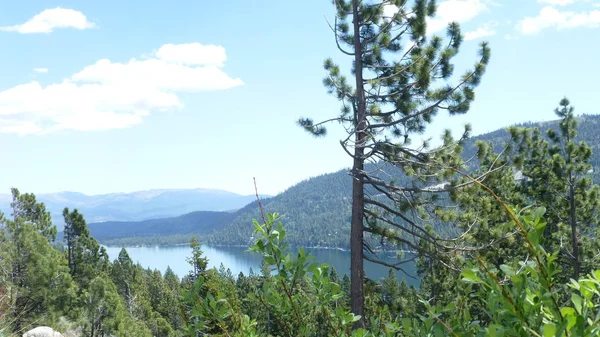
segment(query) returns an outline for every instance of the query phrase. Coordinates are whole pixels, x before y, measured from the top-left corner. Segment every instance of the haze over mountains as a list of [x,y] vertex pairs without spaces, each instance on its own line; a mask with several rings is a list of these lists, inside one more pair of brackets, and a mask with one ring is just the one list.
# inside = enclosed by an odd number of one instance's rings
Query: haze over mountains
[[[243,207],[256,198],[254,195],[242,195],[222,190],[197,188],[199,189],[159,189],[126,193],[115,193],[99,195],[87,195],[75,192],[62,192],[46,194],[35,194],[38,200],[44,202],[47,208],[52,213],[53,221],[60,229],[63,223],[62,214],[63,207],[76,208],[85,215],[87,222],[122,221],[136,221],[177,216],[196,211],[234,211]],[[0,211],[10,216],[10,209],[11,195],[3,192],[0,196]],[[23,193],[32,191],[19,191]]]

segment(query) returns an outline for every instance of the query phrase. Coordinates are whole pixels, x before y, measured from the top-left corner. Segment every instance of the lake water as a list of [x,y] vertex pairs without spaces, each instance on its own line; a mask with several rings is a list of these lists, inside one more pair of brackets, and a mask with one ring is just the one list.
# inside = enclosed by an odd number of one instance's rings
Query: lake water
[[[191,256],[191,249],[187,246],[179,246],[157,247],[125,247],[128,253],[134,262],[138,262],[145,268],[157,269],[163,272],[169,267],[180,277],[186,275],[190,269],[190,265],[186,262],[186,258]],[[248,252],[243,247],[213,247],[203,244],[201,248],[208,259],[208,266],[218,268],[222,264],[236,276],[241,272],[247,275],[251,267],[256,274],[260,273],[260,266],[261,258],[257,254]],[[350,273],[350,253],[346,251],[322,249],[307,249],[315,258],[315,262],[328,264],[334,267],[340,276]],[[365,273],[369,278],[378,280],[388,275],[389,268],[365,260]],[[406,277],[405,273],[399,271],[395,273],[400,279],[405,278],[408,284],[418,286],[417,278]],[[117,247],[106,247],[111,261],[117,258],[121,248]],[[408,263],[404,265],[404,270],[409,274],[416,277],[415,267],[414,263]],[[391,258],[385,262],[394,262]]]

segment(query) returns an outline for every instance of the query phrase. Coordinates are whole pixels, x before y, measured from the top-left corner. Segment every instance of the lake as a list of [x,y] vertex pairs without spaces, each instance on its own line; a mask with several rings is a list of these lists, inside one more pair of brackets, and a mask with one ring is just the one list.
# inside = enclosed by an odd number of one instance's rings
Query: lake
[[[191,249],[187,246],[158,246],[154,247],[125,247],[128,253],[134,262],[139,262],[144,268],[158,269],[163,273],[169,266],[180,278],[190,271],[190,265],[186,262],[186,258],[191,256]],[[221,264],[230,269],[235,277],[241,272],[247,275],[251,267],[256,274],[260,273],[260,266],[261,258],[255,253],[246,252],[246,248],[238,247],[214,247],[203,244],[201,248],[208,259],[208,268],[214,267],[219,268]],[[350,253],[346,251],[323,249],[305,249],[315,256],[315,262],[324,263],[333,266],[341,277],[350,273]],[[365,272],[368,278],[377,280],[388,275],[389,268],[365,260]],[[396,272],[399,279],[406,278],[407,284],[418,286],[418,279],[408,277],[401,271]],[[111,260],[117,259],[121,247],[106,247],[108,253]],[[416,278],[415,263],[408,263],[403,266],[407,273]],[[391,258],[385,262],[394,262]]]

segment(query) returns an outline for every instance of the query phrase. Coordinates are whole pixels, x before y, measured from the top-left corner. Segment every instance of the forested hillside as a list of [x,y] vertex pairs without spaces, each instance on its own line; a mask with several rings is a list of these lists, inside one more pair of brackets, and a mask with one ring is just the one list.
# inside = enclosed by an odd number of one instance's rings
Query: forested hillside
[[[189,242],[190,235],[203,236],[207,235],[233,220],[235,213],[222,212],[198,211],[171,218],[154,219],[136,222],[114,221],[99,223],[93,223],[89,225],[90,231],[95,238],[104,243],[118,245],[128,242],[135,242],[140,243],[143,239],[145,244],[149,244],[160,236],[161,243],[165,244],[166,237],[174,236],[180,238],[172,243]],[[115,240],[120,238],[125,238],[124,241]]]
[[[325,174],[305,180],[274,197],[262,199],[262,204],[268,212],[277,211],[285,218],[289,241],[295,246],[348,248],[350,211],[351,179],[346,168],[337,172]],[[255,201],[234,213],[224,214],[208,212],[195,212],[178,217],[136,222],[111,222],[90,224],[91,233],[102,243],[112,245],[153,245],[186,244],[194,234],[206,243],[217,245],[248,245],[253,239],[251,222],[260,215]],[[583,115],[579,117],[578,139],[590,144],[592,151],[593,181],[600,184],[600,138],[600,115]],[[463,158],[470,158],[476,155],[475,141],[492,142],[498,152],[511,139],[507,129],[500,129],[489,133],[472,137],[465,142]],[[558,128],[558,121],[535,123],[531,122],[514,125],[522,127],[538,127],[543,134],[550,128]],[[437,231],[441,233],[453,230],[437,222]],[[370,165],[366,170],[374,170],[376,166]]]
[[[592,151],[591,163],[595,168],[600,167],[600,131],[600,114],[583,114],[576,117],[578,124],[576,141],[585,141],[590,147]],[[496,150],[500,150],[502,145],[510,141],[510,135],[506,128],[502,128],[497,130],[487,133],[472,137],[465,143],[464,152],[464,158],[468,158],[475,155],[476,149],[474,145],[477,140],[488,141],[494,144]],[[538,128],[545,137],[548,129],[558,129],[559,120],[552,120],[552,121],[520,123],[513,125],[519,127],[534,128]],[[595,183],[600,182],[600,177],[596,173],[595,178]]]
[[[9,195],[0,195],[0,337],[414,337],[600,337],[600,115],[574,115],[596,113],[594,81],[600,74],[593,48],[599,13],[591,1],[555,0],[519,2],[476,0],[335,0],[324,14],[324,1],[234,1],[181,1],[175,4],[70,1],[80,8],[50,6],[26,19],[25,13],[41,6],[14,0],[0,11],[0,27],[6,59],[0,92],[0,133],[5,145],[2,181]],[[130,190],[152,186],[238,186],[255,174],[258,192],[291,185],[290,179],[305,179],[307,168],[347,168],[305,180],[274,197],[244,196],[217,190],[158,190],[90,196],[71,191],[39,196],[27,190]],[[541,120],[551,99],[557,121],[529,122],[470,138],[472,126],[431,134],[431,125],[454,125],[449,119],[464,114],[486,130],[528,118]],[[188,244],[184,247],[107,247],[103,243],[124,246]],[[369,272],[374,263],[388,271],[384,277]],[[440,143],[421,143],[422,134],[438,138]],[[336,102],[334,109],[322,96],[324,90]],[[348,249],[346,253],[309,247]],[[574,107],[564,94],[576,94]]]
[[[351,186],[351,178],[345,169],[337,172],[326,174],[303,181],[274,197],[262,200],[265,211],[272,212],[276,210],[285,218],[288,230],[288,238],[293,245],[309,247],[315,246],[332,247],[346,247],[349,221]],[[209,244],[230,245],[246,245],[252,241],[252,220],[260,217],[256,201],[237,212],[232,222],[210,236],[207,240]]]
[[[351,185],[351,179],[347,169],[306,180],[287,190],[278,196],[264,200],[263,204],[268,211],[277,211],[285,217],[290,243],[301,246],[321,246],[347,248],[349,240],[349,228]],[[252,204],[239,211],[232,222],[209,237],[208,242],[212,244],[230,244],[234,245],[247,244],[253,228],[249,225],[252,219],[256,219],[259,215],[256,203]],[[594,168],[593,179],[596,184],[600,183],[600,115],[584,115],[579,117],[578,140],[584,141],[589,144],[592,149],[592,157],[590,161]],[[476,155],[475,142],[480,141],[492,142],[499,151],[505,143],[510,142],[510,136],[507,129],[500,129],[486,134],[475,136],[467,140],[464,147],[463,158],[470,158]],[[543,134],[550,128],[558,128],[558,120],[548,122],[515,124],[520,127],[538,127]],[[438,231],[450,230],[440,225]],[[371,165],[367,170],[374,169]]]

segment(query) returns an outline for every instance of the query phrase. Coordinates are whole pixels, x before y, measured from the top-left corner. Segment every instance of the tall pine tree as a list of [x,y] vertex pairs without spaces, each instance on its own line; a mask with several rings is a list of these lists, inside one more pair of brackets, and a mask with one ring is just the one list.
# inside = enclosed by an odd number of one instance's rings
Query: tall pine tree
[[[353,177],[351,232],[351,286],[352,312],[363,317],[357,326],[364,326],[363,259],[372,259],[364,254],[365,231],[414,248],[419,248],[417,237],[427,237],[427,231],[404,212],[394,210],[407,203],[407,195],[421,189],[397,187],[392,180],[381,179],[387,172],[377,175],[365,171],[365,162],[383,161],[410,175],[426,176],[440,174],[428,171],[430,161],[445,161],[444,165],[456,164],[456,152],[451,150],[452,138],[447,136],[441,151],[427,151],[425,147],[411,147],[411,136],[421,133],[439,111],[447,111],[450,115],[466,113],[474,97],[474,88],[478,85],[488,63],[490,52],[486,43],[481,44],[480,57],[473,70],[468,71],[454,83],[450,83],[454,68],[451,61],[458,53],[462,40],[458,24],[452,22],[447,29],[447,42],[436,36],[430,38],[427,34],[427,18],[435,16],[436,6],[433,0],[418,0],[410,7],[405,0],[370,1],[364,0],[338,0],[334,2],[337,14],[333,28],[337,46],[342,53],[352,58],[352,82],[343,76],[340,67],[328,58],[324,66],[328,73],[324,83],[328,90],[342,102],[341,114],[323,122],[315,123],[311,118],[301,118],[298,123],[315,136],[326,135],[325,123],[336,122],[343,124],[348,134],[340,143],[353,160],[351,173]],[[383,195],[388,201],[364,196],[367,186],[374,194]],[[401,236],[407,233],[415,237],[411,241]]]
[[50,242],[54,240],[56,233],[56,228],[52,225],[50,215],[46,210],[44,203],[38,203],[34,194],[21,194],[18,190],[13,188],[12,193],[13,200],[11,204],[13,220],[0,216],[0,269],[7,270],[7,275],[0,275],[0,283],[7,286],[11,315],[11,327],[13,331],[20,332],[33,322],[42,321],[50,315],[59,316],[68,310],[75,297],[76,288],[69,273],[67,263],[64,257],[60,252],[53,248]]
[[103,271],[108,272],[108,256],[105,248],[100,246],[98,242],[91,236],[83,215],[76,209],[71,212],[66,207],[63,211],[63,215],[65,223],[63,232],[67,247],[66,251],[68,263],[72,277],[78,282],[80,286],[85,286],[97,275]]
[[537,129],[512,128],[511,132],[514,139],[520,144],[520,155],[516,157],[516,163],[522,170],[524,178],[523,192],[529,199],[547,208],[546,219],[548,226],[544,243],[548,251],[560,251],[559,257],[564,270],[568,272],[569,277],[577,280],[583,274],[587,273],[598,261],[598,243],[593,238],[592,232],[597,231],[598,219],[598,210],[600,206],[600,188],[591,181],[592,167],[590,163],[592,152],[590,147],[583,141],[577,141],[577,121],[573,113],[574,109],[567,98],[563,98],[554,112],[560,118],[558,130],[549,129],[546,134],[547,138]]

